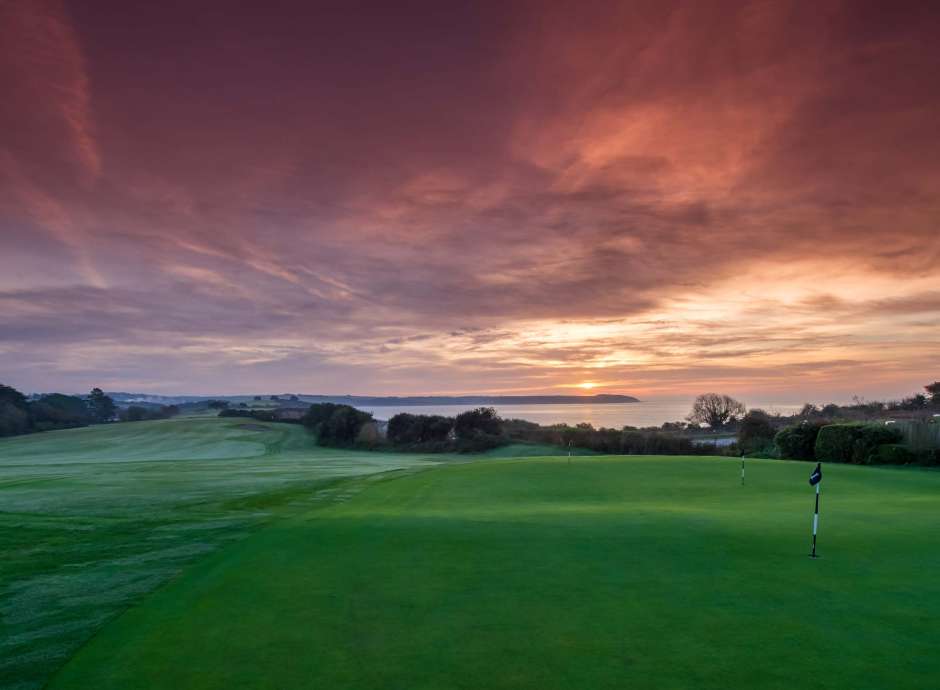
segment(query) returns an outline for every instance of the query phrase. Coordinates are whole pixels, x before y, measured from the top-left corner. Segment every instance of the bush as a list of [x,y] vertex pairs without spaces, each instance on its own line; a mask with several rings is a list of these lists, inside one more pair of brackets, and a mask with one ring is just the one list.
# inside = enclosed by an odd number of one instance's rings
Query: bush
[[302,421],[305,426],[317,435],[317,441],[320,445],[337,446],[350,446],[356,442],[364,425],[373,421],[372,415],[347,405],[328,403],[319,403],[310,406]]
[[250,418],[260,421],[271,422],[278,421],[273,411],[269,410],[241,409],[227,408],[219,412],[218,416],[224,418]]
[[820,430],[825,424],[805,421],[796,425],[786,427],[777,433],[773,441],[780,457],[785,459],[814,460],[816,442]]
[[895,444],[901,441],[901,434],[895,429],[881,425],[855,423],[826,425],[820,429],[815,446],[815,456],[818,461],[860,464],[866,464],[873,458],[879,446],[886,444]]
[[455,422],[453,418],[434,415],[416,415],[408,413],[401,413],[394,416],[389,420],[387,434],[388,439],[393,445],[412,447],[428,444],[438,445],[447,441]]
[[869,460],[873,463],[878,464],[904,465],[916,462],[918,458],[905,445],[893,443],[895,444],[885,444],[879,445]]
[[318,433],[320,428],[341,405],[333,403],[317,403],[310,406],[302,419],[302,424],[314,433]]
[[130,422],[144,420],[147,415],[147,409],[139,406],[129,406],[121,416],[122,420]]
[[747,453],[766,453],[772,450],[773,440],[776,433],[769,415],[761,410],[751,410],[745,415],[740,424],[738,435],[738,445]]
[[461,413],[456,416],[454,430],[458,439],[469,439],[479,435],[499,436],[502,432],[501,420],[497,415],[495,409],[491,407],[481,407]]
[[454,431],[457,443],[457,449],[461,452],[471,452],[488,450],[505,444],[508,440],[502,431],[502,420],[498,417],[494,408],[488,407],[481,407],[458,414],[454,423]]
[[[130,406],[125,409],[120,410],[118,414],[120,421],[127,422],[168,419],[179,414],[179,409],[176,405],[164,406],[141,406]],[[225,416],[222,414],[228,410],[223,409],[219,416]]]
[[69,396],[55,393],[42,396],[39,400],[30,404],[30,413],[37,430],[47,430],[71,428],[85,426],[93,422],[91,412],[83,399],[76,396]]

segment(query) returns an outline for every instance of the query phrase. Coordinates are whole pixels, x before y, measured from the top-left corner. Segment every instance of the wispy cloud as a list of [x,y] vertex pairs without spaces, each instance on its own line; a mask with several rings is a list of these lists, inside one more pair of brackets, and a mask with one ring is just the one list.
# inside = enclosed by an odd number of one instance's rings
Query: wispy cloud
[[[192,7],[184,23],[140,2],[123,14],[96,7],[25,1],[4,5],[3,83],[12,96],[2,124],[23,134],[0,145],[0,219],[7,275],[43,256],[70,257],[59,279],[31,270],[0,296],[0,345],[24,387],[54,387],[58,376],[87,387],[97,376],[200,391],[284,388],[345,392],[546,391],[591,380],[605,389],[648,394],[709,389],[849,392],[864,368],[871,392],[905,393],[927,376],[940,339],[938,199],[940,99],[933,84],[940,62],[934,39],[939,14],[933,8],[748,2],[553,3],[536,8],[464,7],[444,21],[431,6],[413,15],[381,8],[327,14],[304,4],[283,15]],[[350,50],[348,35],[369,35],[365,48]],[[140,376],[155,361],[165,378]]]

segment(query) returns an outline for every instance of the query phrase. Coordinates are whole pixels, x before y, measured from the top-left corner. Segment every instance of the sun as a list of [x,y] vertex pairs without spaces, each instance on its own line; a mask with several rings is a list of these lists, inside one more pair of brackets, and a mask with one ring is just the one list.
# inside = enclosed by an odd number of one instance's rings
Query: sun
[[584,382],[577,384],[577,387],[586,390],[590,390],[595,388],[599,385],[594,382]]

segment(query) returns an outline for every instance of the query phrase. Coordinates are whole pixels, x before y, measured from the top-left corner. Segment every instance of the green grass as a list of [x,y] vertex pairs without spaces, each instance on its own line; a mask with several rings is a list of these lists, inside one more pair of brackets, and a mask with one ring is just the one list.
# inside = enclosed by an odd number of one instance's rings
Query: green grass
[[[522,443],[514,443],[509,445],[498,447],[485,453],[480,457],[495,458],[544,457],[568,456],[568,448],[544,444]],[[571,456],[595,456],[599,454],[594,451],[581,448],[571,448]]]
[[[822,501],[820,560],[807,559],[812,502],[808,463],[749,462],[748,486],[739,486],[738,460],[707,458],[579,458],[571,464],[557,457],[452,465],[418,473],[360,478],[306,494],[311,504],[204,558],[102,630],[54,678],[50,688],[91,689],[347,688],[356,690],[685,688],[818,689],[874,690],[936,687],[940,672],[940,473],[827,466]],[[350,499],[342,503],[321,500],[336,495]]]
[[325,497],[343,501],[345,494],[313,494],[338,478],[433,464],[446,458],[428,459],[413,455],[336,451],[315,447],[302,427],[205,417],[101,426],[0,440],[0,689],[17,690],[41,689],[52,673],[104,624],[201,558],[275,518],[306,508]]

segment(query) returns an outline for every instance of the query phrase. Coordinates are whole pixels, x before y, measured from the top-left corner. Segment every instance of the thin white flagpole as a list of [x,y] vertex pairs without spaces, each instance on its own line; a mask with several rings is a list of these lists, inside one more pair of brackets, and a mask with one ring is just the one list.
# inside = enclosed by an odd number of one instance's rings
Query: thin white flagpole
[[815,506],[813,522],[812,539],[812,549],[811,558],[817,558],[816,553],[816,546],[818,523],[820,490],[821,480],[815,484],[816,491]]
[[745,483],[745,476],[744,457],[742,453],[741,460],[741,485],[743,486]]

